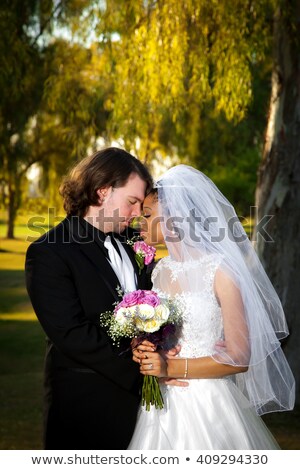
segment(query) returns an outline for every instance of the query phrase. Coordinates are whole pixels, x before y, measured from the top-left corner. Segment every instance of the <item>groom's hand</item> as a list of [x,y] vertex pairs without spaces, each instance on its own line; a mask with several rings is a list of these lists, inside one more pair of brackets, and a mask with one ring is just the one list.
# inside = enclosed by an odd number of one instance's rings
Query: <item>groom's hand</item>
[[161,383],[167,385],[182,387],[188,387],[189,385],[189,383],[185,381],[179,380],[175,378],[160,378],[159,381]]
[[165,353],[165,357],[168,358],[173,358],[178,355],[181,350],[181,345],[176,345],[176,346]]
[[144,342],[139,342],[135,337],[131,342],[131,347],[133,352],[136,351],[139,353],[147,352],[152,352],[156,351],[156,345],[146,340],[142,341]]

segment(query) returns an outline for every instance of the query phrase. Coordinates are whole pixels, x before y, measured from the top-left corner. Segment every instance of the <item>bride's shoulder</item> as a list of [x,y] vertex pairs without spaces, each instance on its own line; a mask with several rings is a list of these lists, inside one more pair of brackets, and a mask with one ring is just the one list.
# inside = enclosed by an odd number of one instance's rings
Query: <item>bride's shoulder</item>
[[170,257],[168,256],[164,256],[166,257],[161,258],[158,260],[157,261],[151,275],[152,281],[153,281],[161,270],[166,269],[170,269],[169,265]]
[[159,270],[163,268],[164,267],[168,266],[168,265],[170,261],[170,256],[165,256],[165,257],[158,259],[155,265],[154,271],[155,270]]

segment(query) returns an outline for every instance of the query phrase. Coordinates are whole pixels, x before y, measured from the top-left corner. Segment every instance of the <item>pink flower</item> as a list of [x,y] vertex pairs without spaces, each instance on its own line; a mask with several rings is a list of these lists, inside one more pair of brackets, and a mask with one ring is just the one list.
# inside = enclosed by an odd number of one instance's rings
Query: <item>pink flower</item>
[[148,246],[144,241],[140,240],[134,243],[133,248],[136,254],[138,252],[144,253],[146,251]]
[[149,265],[152,261],[154,258],[157,249],[151,246],[147,245],[147,243],[143,241],[138,241],[134,243],[133,248],[136,254],[137,254],[141,255],[144,259],[144,263],[145,265]]
[[152,306],[154,308],[160,304],[160,300],[158,296],[154,291],[148,290],[135,290],[137,291],[130,292],[124,295],[123,299],[119,303],[114,310],[116,314],[120,308],[127,308],[138,305],[145,304]]
[[160,300],[156,293],[152,291],[146,291],[144,292],[148,292],[143,299],[143,304],[146,304],[152,306],[153,308],[157,307],[160,303]]
[[149,265],[152,261],[154,257],[154,254],[152,253],[148,254],[145,257],[145,262],[144,260],[145,265]]
[[128,292],[128,294],[125,294],[122,300],[118,304],[115,309],[116,313],[120,308],[125,307],[123,308],[132,307],[138,304],[140,296],[139,291],[134,291],[132,292]]
[[142,302],[141,301],[141,300],[144,296],[144,294],[142,290],[135,290],[137,291],[130,292],[124,295],[124,296],[121,302],[118,304],[117,309],[117,310],[122,307],[126,307],[125,308],[137,305]]

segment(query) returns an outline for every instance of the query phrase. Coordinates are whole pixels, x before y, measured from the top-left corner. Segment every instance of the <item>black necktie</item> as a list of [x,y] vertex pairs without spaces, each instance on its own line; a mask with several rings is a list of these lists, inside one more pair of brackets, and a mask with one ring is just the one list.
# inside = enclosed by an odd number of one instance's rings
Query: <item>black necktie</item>
[[109,232],[104,235],[106,236],[110,236],[110,239],[113,246],[117,252],[121,259],[122,259],[122,257],[118,244],[116,240],[117,237],[118,239],[118,235],[116,233],[112,232]]

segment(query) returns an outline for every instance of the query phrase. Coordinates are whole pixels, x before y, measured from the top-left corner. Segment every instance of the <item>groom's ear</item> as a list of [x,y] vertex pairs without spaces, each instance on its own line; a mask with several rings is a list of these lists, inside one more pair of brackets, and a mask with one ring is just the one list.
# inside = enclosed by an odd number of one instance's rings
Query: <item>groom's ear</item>
[[98,202],[100,206],[104,201],[108,193],[108,189],[110,189],[107,187],[103,187],[105,188],[100,188],[96,191],[98,196]]

